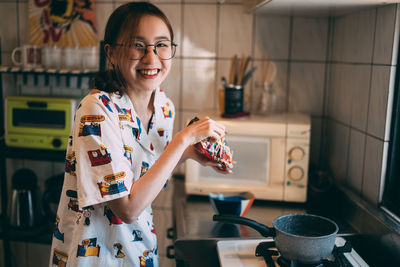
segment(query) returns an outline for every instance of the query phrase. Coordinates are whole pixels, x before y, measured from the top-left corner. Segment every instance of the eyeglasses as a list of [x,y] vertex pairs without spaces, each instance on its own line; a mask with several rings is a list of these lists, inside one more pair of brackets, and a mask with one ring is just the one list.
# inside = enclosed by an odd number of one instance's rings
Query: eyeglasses
[[153,51],[160,59],[164,60],[168,60],[174,57],[176,50],[177,44],[171,41],[167,40],[161,40],[163,41],[159,41],[154,44],[147,44],[141,41],[136,41],[132,44],[128,45],[120,44],[114,44],[117,46],[127,46],[129,49],[130,55],[130,59],[135,60],[140,60],[148,53],[148,49],[146,49],[150,46],[154,47]]

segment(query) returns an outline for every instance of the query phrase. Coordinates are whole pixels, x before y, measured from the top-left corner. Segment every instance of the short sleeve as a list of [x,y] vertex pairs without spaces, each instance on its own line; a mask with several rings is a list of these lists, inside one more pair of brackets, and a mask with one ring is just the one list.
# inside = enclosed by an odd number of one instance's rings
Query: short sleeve
[[72,149],[76,159],[76,171],[78,198],[79,206],[84,207],[101,203],[129,195],[130,189],[133,179],[133,174],[131,169],[129,160],[124,156],[124,146],[118,121],[117,111],[113,109],[107,94],[97,94],[89,95],[82,100],[81,104],[76,113],[75,119]]

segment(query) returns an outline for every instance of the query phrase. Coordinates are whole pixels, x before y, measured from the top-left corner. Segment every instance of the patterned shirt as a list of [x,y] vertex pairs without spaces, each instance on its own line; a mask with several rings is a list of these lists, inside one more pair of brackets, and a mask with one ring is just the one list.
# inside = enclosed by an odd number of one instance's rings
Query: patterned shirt
[[76,112],[74,125],[72,129],[67,150],[64,183],[56,219],[49,266],[133,266],[141,267],[158,266],[158,258],[157,243],[151,205],[148,206],[132,224],[125,224],[117,217],[107,205],[108,201],[129,195],[132,184],[143,176],[165,149],[172,137],[174,114],[174,108],[173,104],[160,89],[156,89],[154,100],[154,112],[147,132],[136,113],[129,97],[125,94],[121,96],[116,93],[107,93],[96,90],[82,100]]

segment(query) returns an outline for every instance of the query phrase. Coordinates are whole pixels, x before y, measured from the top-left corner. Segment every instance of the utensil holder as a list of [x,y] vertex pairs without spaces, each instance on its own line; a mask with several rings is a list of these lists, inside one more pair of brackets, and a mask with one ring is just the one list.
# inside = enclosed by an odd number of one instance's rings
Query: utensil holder
[[244,93],[243,86],[239,85],[229,85],[225,86],[225,114],[235,114],[243,112]]

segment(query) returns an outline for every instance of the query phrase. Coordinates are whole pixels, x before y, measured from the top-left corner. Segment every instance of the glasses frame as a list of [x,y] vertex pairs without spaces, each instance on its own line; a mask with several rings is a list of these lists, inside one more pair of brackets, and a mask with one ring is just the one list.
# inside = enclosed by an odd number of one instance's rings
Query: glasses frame
[[[179,45],[169,40],[163,40],[171,42],[171,44],[173,51],[171,52],[173,52],[171,57],[166,59],[160,57],[160,56],[157,52],[157,50],[156,45],[162,41],[157,42],[154,44],[147,44],[143,42],[145,45],[144,54],[141,58],[135,59],[130,59],[133,60],[141,60],[147,55],[149,46],[153,46],[152,52],[153,51],[155,55],[157,55],[159,59],[164,60],[169,60],[173,58],[175,56],[176,52],[176,47]],[[128,48],[132,47],[130,45],[117,43],[113,45],[116,46],[127,46]]]

